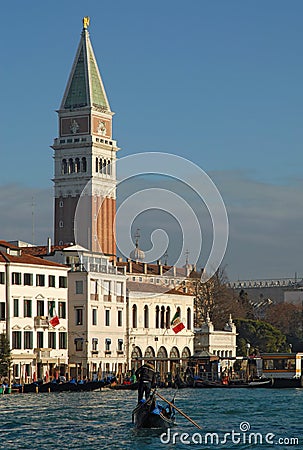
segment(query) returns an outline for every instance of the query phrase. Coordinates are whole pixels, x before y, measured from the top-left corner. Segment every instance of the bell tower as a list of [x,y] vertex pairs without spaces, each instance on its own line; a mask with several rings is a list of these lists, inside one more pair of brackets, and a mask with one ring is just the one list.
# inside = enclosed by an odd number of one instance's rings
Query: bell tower
[[[112,137],[112,118],[114,114],[111,110],[102,81],[87,29],[89,25],[89,17],[84,17],[83,22],[83,28],[80,41],[58,114],[59,118],[59,137],[55,139],[53,144],[55,165],[54,186],[55,190],[54,221],[54,237],[55,245],[76,242],[92,251],[99,251],[108,255],[116,255],[114,224],[116,208],[116,176],[115,169],[116,153],[119,149],[116,142]],[[85,213],[77,214],[80,198],[83,211],[83,201],[85,200]],[[81,238],[80,243],[77,236],[80,232]],[[81,216],[82,221],[77,220]]]

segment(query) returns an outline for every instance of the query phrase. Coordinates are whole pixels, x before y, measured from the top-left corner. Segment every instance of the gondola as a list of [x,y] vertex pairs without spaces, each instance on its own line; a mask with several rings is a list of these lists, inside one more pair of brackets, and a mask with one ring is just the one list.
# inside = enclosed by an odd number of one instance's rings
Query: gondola
[[33,393],[64,392],[73,392],[92,391],[103,388],[106,383],[102,380],[95,381],[86,381],[78,382],[74,381],[62,382],[53,381],[45,383],[39,382],[34,382],[29,384],[19,385],[17,387],[20,393]]
[[40,385],[39,388],[39,392],[73,392],[92,391],[100,389],[105,385],[104,381],[82,381],[74,382],[70,381],[61,383],[55,382],[54,381]]
[[132,414],[133,422],[137,428],[157,428],[164,429],[171,428],[175,423],[175,413],[174,409],[170,406],[164,407],[156,401],[155,397],[155,393],[152,393],[150,397],[146,400],[142,399],[138,404],[134,410]]
[[249,382],[234,380],[232,380],[226,384],[219,381],[197,380],[194,381],[193,388],[221,388],[225,389],[242,388],[269,388],[273,386],[272,379],[267,379],[265,380],[257,380]]

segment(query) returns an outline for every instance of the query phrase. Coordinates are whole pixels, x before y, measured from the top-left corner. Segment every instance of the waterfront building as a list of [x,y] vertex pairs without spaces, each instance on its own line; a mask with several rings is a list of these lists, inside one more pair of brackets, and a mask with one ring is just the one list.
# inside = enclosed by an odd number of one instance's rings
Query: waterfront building
[[110,263],[109,258],[99,253],[94,253],[76,245],[66,247],[60,252],[55,252],[54,257],[58,260],[62,259],[70,269],[68,273],[68,292],[69,314],[68,320],[69,364],[69,376],[74,377],[81,377],[99,378],[112,374],[121,374],[125,372],[126,354],[126,278],[124,270],[114,266]]
[[204,351],[208,352],[221,358],[236,358],[236,335],[237,337],[236,327],[232,320],[232,317],[230,316],[223,330],[215,330],[208,313],[206,320],[201,327],[195,329],[195,335],[194,348],[197,353]]
[[[69,315],[68,319],[69,347],[69,376],[77,376],[102,377],[114,374],[120,376],[137,367],[147,360],[153,360],[163,382],[167,373],[174,375],[185,371],[188,359],[193,355],[194,347],[193,317],[194,311],[194,300],[182,283],[185,271],[160,264],[150,264],[129,260],[125,263],[119,259],[113,265],[109,258],[99,253],[93,253],[77,245],[55,246],[27,247],[24,251],[65,265],[69,268],[68,277],[68,293]],[[171,322],[177,311],[185,328],[176,335],[172,329]]]
[[110,374],[125,373],[126,369],[126,282],[125,269],[113,266],[109,257],[105,257],[102,253],[92,252],[78,245],[70,245],[54,246],[49,245],[23,248],[25,252],[37,255],[44,259],[66,265],[68,272],[68,344],[69,354],[68,377],[81,377],[100,378]]
[[[127,275],[127,327],[126,331],[128,346],[126,350],[127,364],[128,369],[135,369],[145,361],[150,360],[154,362],[161,381],[164,381],[167,374],[173,378],[178,373],[182,375],[186,369],[189,358],[193,355],[194,347],[194,331],[193,327],[194,305],[194,296],[188,293],[185,283],[185,271],[171,266],[163,265],[159,261],[155,264],[148,264],[138,260],[134,261],[130,259],[126,262],[119,260],[115,263],[118,267],[124,267]],[[177,313],[184,327],[177,335],[172,328],[172,320]]]
[[4,241],[0,241],[0,332],[5,332],[10,343],[12,359],[12,371],[11,376],[18,382],[29,382],[36,379],[42,379],[54,376],[65,375],[68,361],[67,319],[68,315],[67,282],[67,268],[60,264],[46,260],[24,253],[21,248]]

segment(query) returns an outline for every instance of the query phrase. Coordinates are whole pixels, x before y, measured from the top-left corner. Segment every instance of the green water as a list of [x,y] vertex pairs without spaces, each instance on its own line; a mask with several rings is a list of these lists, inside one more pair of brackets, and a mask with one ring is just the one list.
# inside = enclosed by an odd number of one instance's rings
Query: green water
[[[9,449],[31,449],[35,450],[54,449],[83,449],[87,450],[108,449],[142,450],[191,448],[202,449],[218,448],[223,449],[303,449],[303,389],[283,389],[279,390],[263,389],[184,389],[177,392],[176,405],[203,427],[201,431],[197,429],[183,417],[177,414],[177,424],[171,431],[171,435],[164,435],[160,438],[161,432],[157,430],[136,430],[131,423],[131,412],[136,402],[136,392],[108,390],[84,393],[14,394],[0,396],[0,415],[1,419],[0,448],[4,450]],[[167,389],[158,391],[167,398],[171,399],[175,391]],[[257,432],[258,442],[254,441]],[[299,443],[293,440],[298,439]]]

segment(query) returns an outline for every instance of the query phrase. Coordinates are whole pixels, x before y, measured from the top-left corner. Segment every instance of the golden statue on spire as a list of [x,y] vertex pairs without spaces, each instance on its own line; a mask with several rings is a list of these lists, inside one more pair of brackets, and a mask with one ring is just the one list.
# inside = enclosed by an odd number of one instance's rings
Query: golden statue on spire
[[90,17],[87,16],[83,18],[83,28],[86,29],[87,29],[90,23]]

